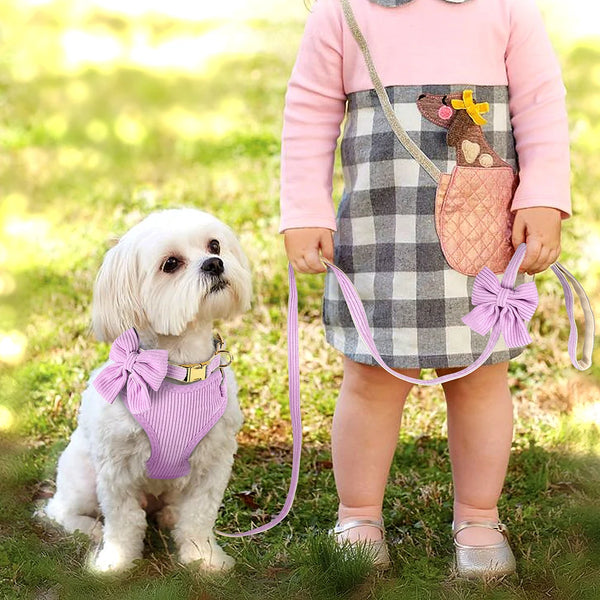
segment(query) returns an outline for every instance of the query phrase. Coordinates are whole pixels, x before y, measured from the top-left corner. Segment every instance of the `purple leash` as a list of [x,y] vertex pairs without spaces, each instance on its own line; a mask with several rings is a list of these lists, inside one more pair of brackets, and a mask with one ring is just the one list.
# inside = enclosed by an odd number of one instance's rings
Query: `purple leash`
[[[595,334],[595,321],[590,301],[582,286],[572,274],[561,263],[555,263],[550,267],[559,280],[562,286],[565,298],[565,303],[570,324],[570,330],[568,344],[568,350],[571,361],[574,367],[582,371],[587,369],[591,366]],[[583,310],[585,326],[581,361],[577,359],[577,353],[578,337],[577,328],[574,316],[574,297],[571,289],[571,285],[577,294]]]
[[217,530],[214,531],[220,535],[232,538],[244,537],[265,532],[273,528],[285,519],[293,504],[299,478],[302,441],[302,428],[300,404],[299,346],[298,341],[298,293],[293,269],[290,264],[289,269],[288,328],[288,362],[289,384],[289,406],[292,425],[293,447],[292,470],[291,479],[287,496],[284,505],[278,515],[266,524],[244,532],[234,533],[228,533]]
[[[412,383],[431,386],[454,380],[473,372],[483,364],[491,354],[502,334],[508,347],[519,347],[531,342],[525,323],[531,319],[537,307],[538,301],[537,289],[533,281],[514,287],[519,268],[525,256],[526,244],[521,244],[517,249],[501,281],[486,267],[475,277],[471,302],[476,306],[462,321],[481,335],[491,332],[486,348],[476,361],[460,371],[430,380],[406,377],[387,366],[377,351],[360,297],[349,278],[338,267],[327,261],[322,261],[336,276],[357,331],[379,365],[396,378]],[[232,534],[216,531],[220,535],[228,537],[244,537],[268,531],[283,521],[288,514],[292,506],[299,478],[302,441],[302,430],[300,404],[299,352],[298,335],[298,297],[294,269],[289,264],[288,337],[289,402],[292,425],[293,443],[292,473],[289,489],[284,505],[278,515],[270,522],[248,531]],[[594,343],[595,323],[590,301],[583,288],[572,274],[558,262],[550,267],[558,278],[563,288],[570,329],[568,348],[572,364],[579,370],[590,368]],[[578,296],[584,313],[585,329],[581,361],[577,359],[578,334],[574,316],[574,298],[571,285]]]

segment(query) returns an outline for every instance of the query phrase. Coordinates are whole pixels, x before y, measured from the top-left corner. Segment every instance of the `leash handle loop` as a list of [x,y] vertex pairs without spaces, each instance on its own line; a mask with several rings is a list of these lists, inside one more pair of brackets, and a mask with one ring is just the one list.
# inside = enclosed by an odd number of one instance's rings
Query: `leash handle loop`
[[[501,333],[499,324],[494,325],[486,346],[482,353],[472,364],[457,372],[427,380],[407,376],[397,372],[388,366],[378,352],[373,339],[363,305],[355,288],[350,280],[341,269],[324,259],[324,263],[336,276],[358,334],[371,353],[376,362],[385,370],[393,376],[409,383],[430,386],[437,385],[461,378],[471,373],[484,364],[492,353],[500,337]],[[525,244],[521,244],[512,258],[502,279],[502,285],[505,289],[514,287],[519,268],[524,258],[526,249]]]
[[[559,280],[563,289],[565,300],[565,304],[570,325],[570,330],[568,344],[568,350],[571,361],[574,367],[582,372],[591,366],[594,346],[595,332],[595,320],[590,301],[584,289],[577,279],[560,263],[555,263],[550,267]],[[571,288],[571,286],[577,295],[581,306],[583,310],[584,320],[584,334],[581,361],[577,357],[578,331],[574,316],[574,298]]]

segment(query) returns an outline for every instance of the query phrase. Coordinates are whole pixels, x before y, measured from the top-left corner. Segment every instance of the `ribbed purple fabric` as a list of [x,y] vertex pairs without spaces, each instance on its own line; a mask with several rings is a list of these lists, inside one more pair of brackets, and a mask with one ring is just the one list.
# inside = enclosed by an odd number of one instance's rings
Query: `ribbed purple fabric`
[[279,513],[268,522],[253,529],[236,533],[229,533],[218,530],[214,532],[222,536],[233,538],[245,537],[265,532],[273,528],[284,520],[289,513],[293,504],[299,479],[302,444],[302,426],[300,398],[299,346],[298,325],[298,293],[293,269],[290,264],[288,268],[289,296],[288,301],[288,322],[287,326],[288,344],[289,405],[292,427],[292,469],[290,482],[287,495],[284,504]]
[[126,331],[114,341],[109,354],[110,362],[98,375],[92,384],[107,402],[111,403],[120,395],[128,410],[146,432],[151,444],[151,456],[147,463],[147,476],[157,479],[171,479],[186,475],[190,472],[189,457],[199,442],[224,413],[227,403],[227,389],[220,363],[220,353],[214,355],[207,367],[208,379],[186,384],[178,383],[174,380],[182,380],[187,372],[185,368],[168,363],[168,352],[164,350],[142,350],[139,346],[139,336],[133,328]]
[[150,404],[149,389],[158,390],[164,379],[169,373],[168,354],[166,350],[153,349],[141,351],[139,345],[139,338],[135,329],[131,328],[124,332],[114,341],[109,354],[110,363],[102,370],[93,382],[94,387],[107,402],[112,403],[123,389],[126,388],[130,403],[129,407],[132,414],[148,409]]
[[461,320],[473,330],[481,335],[487,334],[498,323],[508,349],[528,345],[532,341],[528,331],[526,323],[532,319],[539,301],[536,285],[533,281],[521,284],[515,288],[500,283],[494,273],[489,268],[485,267],[477,274],[473,284],[471,300],[475,308]]
[[220,358],[217,354],[207,369],[213,373],[205,380],[187,384],[180,384],[165,380],[157,392],[149,388],[150,408],[142,412],[135,414],[131,411],[126,391],[121,393],[124,402],[134,418],[147,433],[151,445],[151,456],[147,463],[147,473],[150,478],[159,479],[171,479],[187,475],[190,471],[189,457],[197,445],[224,413],[227,403],[227,388],[222,371],[219,368]]

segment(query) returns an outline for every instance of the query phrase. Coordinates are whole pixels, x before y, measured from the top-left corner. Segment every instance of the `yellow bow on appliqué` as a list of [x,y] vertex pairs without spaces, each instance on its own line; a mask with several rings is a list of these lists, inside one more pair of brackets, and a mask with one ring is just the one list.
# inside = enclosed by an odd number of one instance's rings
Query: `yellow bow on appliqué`
[[479,125],[483,125],[487,123],[487,120],[481,116],[481,113],[489,112],[489,103],[487,102],[479,103],[475,104],[473,98],[473,91],[469,89],[463,91],[463,100],[452,99],[451,104],[454,109],[465,109],[475,124]]

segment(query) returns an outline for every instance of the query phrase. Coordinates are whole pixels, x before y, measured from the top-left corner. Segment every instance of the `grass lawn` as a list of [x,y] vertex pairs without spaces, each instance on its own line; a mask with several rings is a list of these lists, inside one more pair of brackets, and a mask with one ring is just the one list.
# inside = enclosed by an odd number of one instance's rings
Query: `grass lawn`
[[[279,139],[284,92],[306,16],[300,0],[271,1],[275,13],[241,13],[229,21],[217,10],[188,19],[151,13],[135,16],[83,1],[1,2],[0,109],[0,598],[13,599],[318,599],[600,599],[600,354],[593,369],[581,375],[570,366],[567,353],[567,320],[559,284],[550,274],[537,278],[542,301],[531,325],[535,344],[511,364],[511,384],[515,400],[515,439],[500,513],[510,529],[519,567],[518,578],[488,585],[457,580],[450,571],[452,489],[445,435],[445,408],[439,389],[415,390],[408,403],[384,508],[395,568],[382,576],[370,573],[363,560],[343,561],[324,533],[334,522],[336,499],[329,447],[329,429],[341,376],[341,359],[324,344],[319,316],[322,276],[300,276],[302,389],[305,444],[299,489],[291,516],[275,530],[253,539],[223,541],[224,547],[238,560],[234,572],[218,578],[178,566],[170,540],[151,526],[144,559],[131,573],[117,580],[94,577],[84,569],[89,547],[86,539],[44,529],[30,517],[51,491],[57,458],[74,427],[80,396],[90,371],[107,357],[109,347],[96,343],[88,332],[92,284],[103,255],[115,238],[154,209],[190,205],[213,212],[237,230],[254,266],[255,298],[252,310],[238,321],[220,328],[235,356],[245,422],[233,474],[217,526],[232,532],[265,522],[282,506],[288,486],[291,449],[286,370],[287,265],[278,233]],[[568,89],[572,137],[574,218],[565,223],[563,263],[578,275],[596,307],[600,305],[600,39],[556,39]]]

